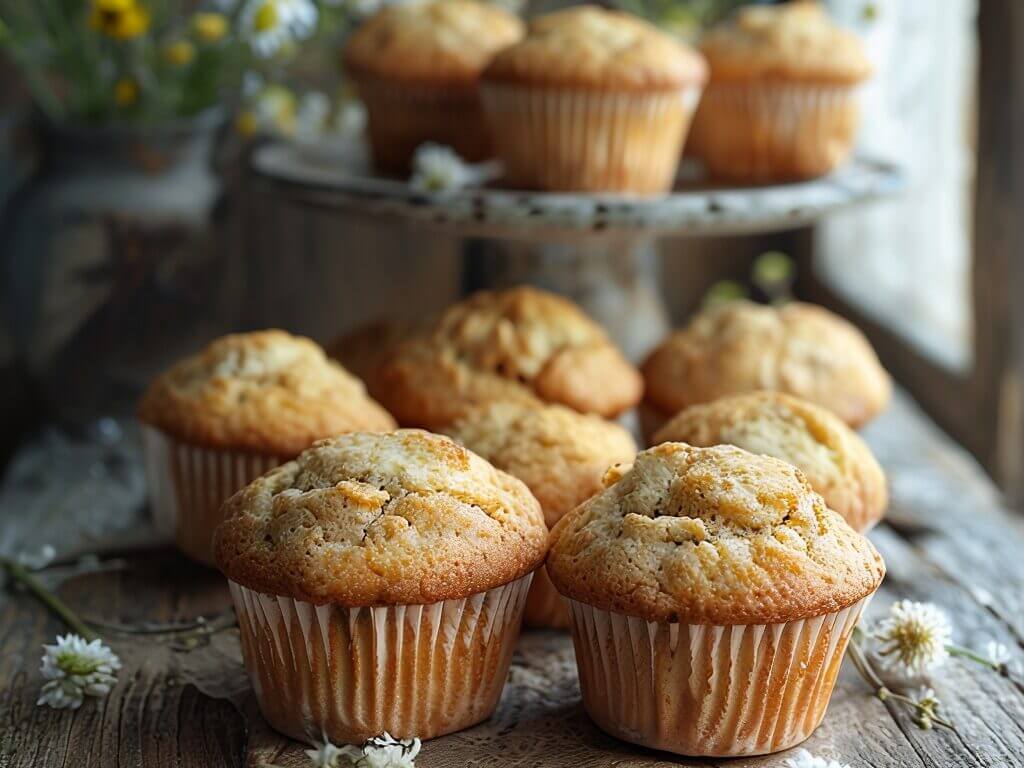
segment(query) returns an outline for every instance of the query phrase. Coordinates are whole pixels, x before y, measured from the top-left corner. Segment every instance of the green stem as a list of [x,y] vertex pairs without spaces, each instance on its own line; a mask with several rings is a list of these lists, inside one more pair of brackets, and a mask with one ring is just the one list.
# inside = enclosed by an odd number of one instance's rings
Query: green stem
[[983,656],[969,649],[953,645],[946,645],[945,647],[949,655],[961,657],[971,660],[997,672],[1003,673],[1003,666],[998,664]]
[[0,565],[12,579],[22,585],[46,607],[76,633],[88,641],[98,639],[99,635],[89,628],[81,618],[52,592],[45,587],[27,568],[13,560],[0,557]]
[[914,709],[919,716],[926,716],[931,722],[956,732],[956,728],[953,723],[930,712],[910,697],[894,692],[888,688],[874,670],[856,639],[852,639],[849,645],[850,658],[857,670],[873,690],[875,696],[882,701],[892,700]]

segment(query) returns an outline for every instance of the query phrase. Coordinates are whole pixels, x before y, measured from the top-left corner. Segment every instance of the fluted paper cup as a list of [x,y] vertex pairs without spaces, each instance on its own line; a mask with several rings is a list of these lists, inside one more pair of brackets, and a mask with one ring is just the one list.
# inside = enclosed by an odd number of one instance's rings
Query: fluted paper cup
[[807,739],[823,719],[850,636],[870,597],[843,610],[818,617],[778,624],[725,626],[658,623],[601,610],[570,600],[574,641],[584,706],[596,725],[614,736],[644,746],[690,756],[724,757],[762,755],[787,749]]
[[385,731],[399,738],[427,739],[466,728],[490,717],[503,689],[518,636],[531,574],[518,580],[466,598],[425,605],[348,608],[332,605],[316,605],[288,598],[261,594],[230,581],[238,620],[244,661],[263,715],[273,728],[295,739],[311,743],[326,738],[339,743],[360,743]]
[[523,86],[484,82],[481,92],[485,114],[504,172],[503,182],[508,186],[556,191],[604,192],[643,195],[662,194],[672,189],[680,154],[701,90],[699,86],[653,93],[607,92]]
[[557,591],[550,579],[544,566],[534,572],[534,578],[527,597],[524,620],[526,627],[538,628],[568,629],[570,625],[569,607],[567,602]]
[[142,434],[146,475],[153,518],[157,531],[171,539],[185,555],[213,567],[212,543],[214,531],[222,520],[221,505],[226,499],[253,480],[288,460],[283,458],[201,448],[178,441],[154,428],[142,425]]
[[451,146],[464,160],[476,162],[491,157],[491,142],[484,121],[477,84],[404,84],[358,72],[353,75],[358,92],[367,109],[369,137],[375,166],[384,172],[402,175],[409,173],[411,159],[419,145],[430,142]]
[[695,116],[688,149],[703,161],[711,176],[741,182],[767,182],[806,179],[825,175],[846,161],[852,148],[859,120],[858,86],[759,82],[755,83],[712,83],[705,92]]

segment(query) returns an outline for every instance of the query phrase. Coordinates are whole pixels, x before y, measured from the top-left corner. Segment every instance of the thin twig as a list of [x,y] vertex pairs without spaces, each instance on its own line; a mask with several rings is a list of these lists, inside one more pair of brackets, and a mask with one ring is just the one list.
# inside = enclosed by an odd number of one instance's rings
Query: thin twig
[[14,560],[7,558],[0,557],[0,565],[7,573],[11,579],[25,587],[29,592],[73,631],[88,641],[98,639],[99,635],[87,626],[85,622],[68,606],[49,590],[24,566]]

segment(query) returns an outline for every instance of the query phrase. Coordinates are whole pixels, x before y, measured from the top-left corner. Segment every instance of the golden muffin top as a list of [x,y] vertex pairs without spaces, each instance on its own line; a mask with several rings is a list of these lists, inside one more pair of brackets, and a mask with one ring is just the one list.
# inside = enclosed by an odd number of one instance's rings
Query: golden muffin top
[[522,37],[524,24],[515,16],[495,6],[471,0],[427,0],[388,5],[362,24],[347,41],[344,52],[344,63],[349,69],[361,73],[413,82],[473,83],[494,54]]
[[743,7],[724,22],[711,29],[704,37],[700,46],[709,63],[713,82],[779,79],[841,84],[852,84],[870,77],[872,68],[861,41],[855,33],[835,25],[819,3],[812,0],[796,0],[778,5],[760,5]]
[[290,458],[320,438],[355,430],[387,430],[395,428],[393,417],[367,395],[362,383],[325,355],[324,351],[313,341],[277,330],[229,335],[213,341],[197,355],[182,360],[152,382],[137,409],[140,420],[184,442],[206,447]]
[[449,433],[458,441],[499,468],[521,479],[540,502],[548,527],[552,526],[571,509],[603,489],[602,478],[611,465],[633,461],[637,448],[631,434],[619,425],[593,415],[585,415],[559,405],[542,405],[507,402],[497,402],[469,409],[450,429]]
[[331,603],[348,607],[430,603],[469,596],[511,582],[533,571],[544,559],[548,534],[539,505],[524,484],[446,437],[412,429],[387,433],[352,433],[319,442],[292,461],[261,477],[231,497],[223,507],[225,519],[215,532],[215,561],[228,578],[253,590],[319,604]]
[[795,466],[804,473],[814,490],[821,494],[829,508],[840,514],[855,531],[862,532],[876,523],[884,513],[888,499],[885,475],[866,443],[837,417],[826,410],[798,398],[775,392],[760,392],[726,397],[685,409],[658,430],[654,437],[655,444],[670,441],[705,447],[728,443],[753,453],[772,456]]
[[726,395],[761,390],[782,391],[825,407],[851,426],[861,426],[883,410],[891,394],[891,382],[865,336],[849,322],[819,306],[796,302],[777,307],[736,300],[698,313],[685,329],[673,333],[654,350],[643,365],[647,402],[668,416],[692,404],[707,402]]
[[583,5],[537,17],[530,22],[525,38],[497,54],[483,77],[490,82],[518,82],[541,86],[638,91],[673,90],[687,85],[704,83],[707,76],[707,67],[701,55],[641,19],[626,13]]
[[611,418],[638,403],[642,393],[642,381],[637,371],[622,355],[602,329],[569,300],[528,286],[501,291],[477,293],[445,310],[429,327],[403,342],[377,370],[375,393],[403,425],[443,429],[471,406],[500,400],[560,403],[581,412],[590,412]]
[[566,515],[554,529],[546,570],[562,595],[602,609],[655,621],[721,625],[778,623],[827,614],[848,607],[874,592],[884,576],[884,563],[869,541],[852,530],[815,492],[799,470],[777,459],[752,454],[732,446],[698,448],[679,443],[664,443],[640,453],[629,471],[609,474],[610,487]]

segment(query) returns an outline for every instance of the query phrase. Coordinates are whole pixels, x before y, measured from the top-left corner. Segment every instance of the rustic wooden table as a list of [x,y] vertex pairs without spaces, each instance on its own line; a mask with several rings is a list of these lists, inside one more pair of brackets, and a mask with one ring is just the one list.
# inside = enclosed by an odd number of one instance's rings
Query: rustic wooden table
[[[300,746],[271,732],[257,713],[242,666],[226,589],[217,574],[195,566],[157,545],[145,517],[142,480],[134,433],[107,421],[87,443],[70,443],[56,434],[46,434],[18,456],[0,493],[0,552],[8,555],[53,545],[59,560],[38,575],[100,630],[125,663],[112,694],[72,712],[36,706],[41,646],[65,628],[26,593],[11,589],[0,593],[0,766],[308,766]],[[888,563],[888,576],[869,613],[876,616],[895,599],[905,597],[936,602],[952,616],[957,643],[980,648],[989,638],[1005,643],[1020,660],[1024,643],[1024,520],[1002,509],[995,489],[978,468],[903,396],[866,433],[890,476],[892,503],[887,523],[870,534]],[[1024,767],[1024,686],[967,662],[952,659],[931,681],[957,731],[920,730],[901,708],[876,700],[847,663],[824,722],[806,746],[814,752],[855,766]],[[502,703],[495,717],[476,728],[427,743],[417,764],[423,768],[466,766],[659,766],[678,765],[781,766],[783,756],[731,761],[689,760],[642,750],[607,737],[591,724],[581,709],[570,640],[556,633],[528,633],[523,636]],[[207,618],[206,628],[195,626],[198,615]]]

